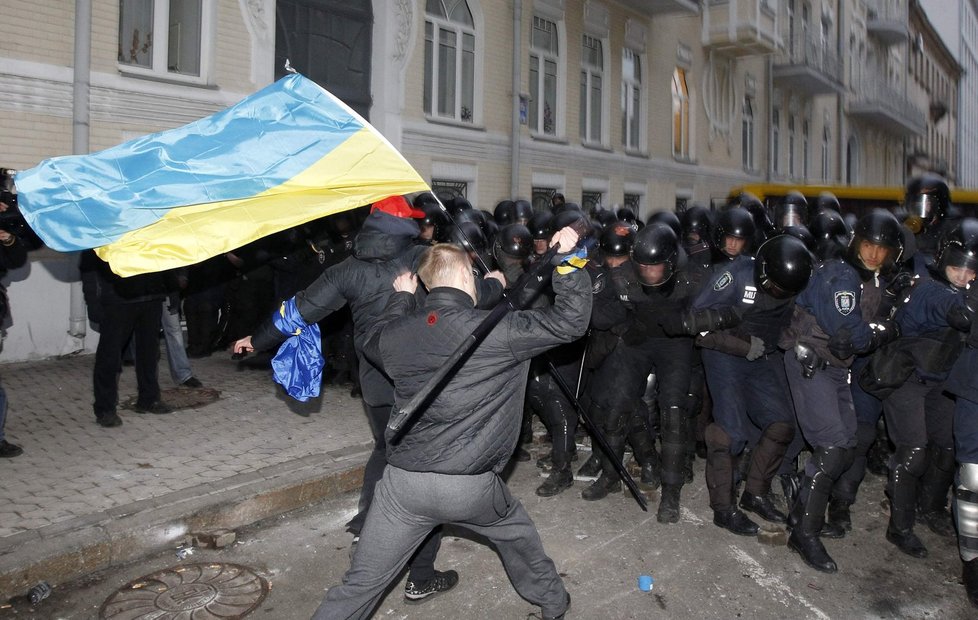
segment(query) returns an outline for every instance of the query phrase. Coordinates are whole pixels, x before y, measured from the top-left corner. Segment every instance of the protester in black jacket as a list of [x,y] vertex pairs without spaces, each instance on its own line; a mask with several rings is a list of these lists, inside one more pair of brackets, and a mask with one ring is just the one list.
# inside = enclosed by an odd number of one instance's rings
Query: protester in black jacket
[[[591,284],[587,272],[562,266],[552,278],[556,301],[548,308],[515,312],[502,319],[407,427],[402,439],[388,447],[388,468],[379,484],[351,566],[340,585],[330,589],[314,619],[368,618],[390,583],[431,529],[445,523],[460,524],[488,538],[499,554],[519,595],[542,607],[544,618],[562,618],[570,600],[552,561],[545,554],[538,533],[521,503],[514,499],[499,475],[511,457],[519,435],[529,360],[548,349],[581,336],[587,327],[591,306]],[[428,251],[417,272],[430,291],[423,306],[415,309],[414,276],[404,274],[393,282],[398,292],[391,297],[386,313],[391,320],[372,336],[365,350],[394,379],[396,404],[404,406],[488,314],[474,308],[475,292],[469,259],[460,249],[441,244]],[[569,227],[557,234],[553,242],[565,253],[573,248],[579,236]]]
[[[4,230],[0,230],[0,278],[5,277],[7,270],[21,267],[26,263],[27,251],[23,241],[13,234]],[[4,431],[7,405],[6,392],[0,385],[0,458],[10,458],[18,456],[23,452],[21,447],[6,441]],[[0,284],[0,322],[5,321],[9,312],[9,304],[5,288]],[[7,203],[0,202],[0,212],[6,211],[8,207]]]

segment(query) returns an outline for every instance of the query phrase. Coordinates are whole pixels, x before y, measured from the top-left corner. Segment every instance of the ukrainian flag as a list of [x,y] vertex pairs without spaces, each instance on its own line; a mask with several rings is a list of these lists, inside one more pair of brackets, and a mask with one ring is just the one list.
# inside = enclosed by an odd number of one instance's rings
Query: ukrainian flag
[[53,158],[15,176],[19,206],[27,222],[50,248],[64,252],[93,248],[122,277],[194,264],[266,236],[327,215],[369,204],[389,196],[429,190],[428,186],[397,150],[375,129],[341,101],[304,76],[296,74],[284,78],[223,111],[180,128],[149,135],[97,153]]

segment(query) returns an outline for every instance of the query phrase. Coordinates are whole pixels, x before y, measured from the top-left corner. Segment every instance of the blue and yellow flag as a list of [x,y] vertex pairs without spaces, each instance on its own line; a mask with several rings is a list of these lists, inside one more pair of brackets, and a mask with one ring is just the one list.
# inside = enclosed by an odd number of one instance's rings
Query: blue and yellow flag
[[182,127],[143,137],[91,155],[55,157],[16,175],[19,205],[30,226],[50,248],[64,252],[93,248],[119,275],[126,276],[189,265],[234,249],[265,236],[334,213],[369,204],[388,196],[428,190],[426,182],[381,134],[346,105],[306,77],[291,74],[225,110]]

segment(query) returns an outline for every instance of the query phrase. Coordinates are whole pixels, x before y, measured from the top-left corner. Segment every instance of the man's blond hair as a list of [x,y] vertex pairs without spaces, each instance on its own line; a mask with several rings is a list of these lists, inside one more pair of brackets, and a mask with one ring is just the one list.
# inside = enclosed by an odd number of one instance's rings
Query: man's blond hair
[[459,267],[464,266],[467,270],[471,269],[471,262],[466,252],[457,246],[447,243],[439,243],[428,249],[422,256],[417,271],[418,276],[429,290],[442,286],[456,286],[458,282]]

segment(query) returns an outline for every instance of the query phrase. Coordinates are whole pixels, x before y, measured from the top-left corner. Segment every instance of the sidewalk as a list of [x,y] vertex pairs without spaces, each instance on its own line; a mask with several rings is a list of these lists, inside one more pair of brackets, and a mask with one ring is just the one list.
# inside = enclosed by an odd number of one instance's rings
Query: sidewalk
[[[349,387],[324,387],[322,398],[303,404],[290,400],[272,381],[270,371],[242,370],[222,352],[192,362],[195,374],[208,389],[220,392],[216,401],[164,415],[141,415],[121,407],[122,427],[105,429],[97,425],[92,411],[92,355],[1,365],[0,378],[8,396],[7,440],[24,448],[23,456],[0,460],[0,603],[43,580],[54,585],[166,547],[176,547],[186,534],[218,528],[235,528],[359,487],[363,466],[372,442],[359,400],[349,397]],[[159,364],[164,400],[185,401],[199,395],[173,385],[163,358]],[[136,394],[134,368],[125,367],[120,382],[120,401],[124,403]]]

